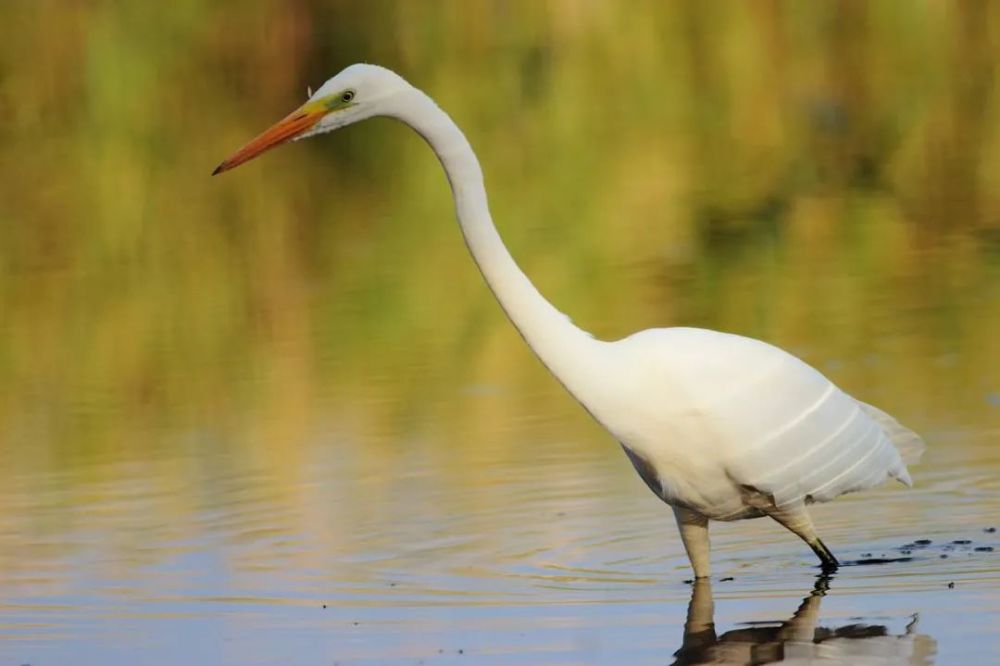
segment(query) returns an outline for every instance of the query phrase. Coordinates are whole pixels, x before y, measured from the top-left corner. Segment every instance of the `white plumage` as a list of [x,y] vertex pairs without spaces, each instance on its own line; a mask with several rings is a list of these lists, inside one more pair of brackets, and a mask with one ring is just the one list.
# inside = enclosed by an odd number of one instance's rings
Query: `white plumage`
[[650,329],[616,342],[595,341],[543,298],[513,260],[492,224],[480,164],[462,132],[432,100],[393,72],[373,65],[353,65],[326,82],[303,106],[247,144],[214,171],[226,171],[283,142],[322,133],[377,115],[395,117],[415,129],[435,151],[452,187],[458,220],[470,251],[498,301],[528,344],[563,385],[617,438],[647,485],[674,509],[680,532],[697,577],[709,575],[707,521],[770,516],[806,540],[827,568],[836,567],[837,561],[816,535],[805,505],[876,485],[891,476],[908,485],[911,480],[899,452],[914,458],[922,448],[922,440],[882,411],[853,399],[804,362],[772,345],[740,336],[693,328]]
[[841,494],[878,485],[889,475],[909,485],[910,478],[893,441],[912,435],[885,415],[873,419],[873,408],[851,398],[810,366],[778,348],[750,338],[694,328],[648,330],[609,345],[613,353],[622,355],[622,366],[634,366],[640,374],[627,382],[644,394],[653,386],[660,391],[657,402],[615,388],[623,400],[607,409],[594,408],[595,415],[633,452],[655,468],[665,501],[690,508],[712,519],[725,520],[761,513],[759,508],[747,503],[747,494],[760,494],[754,501],[769,498],[779,507],[832,499]]

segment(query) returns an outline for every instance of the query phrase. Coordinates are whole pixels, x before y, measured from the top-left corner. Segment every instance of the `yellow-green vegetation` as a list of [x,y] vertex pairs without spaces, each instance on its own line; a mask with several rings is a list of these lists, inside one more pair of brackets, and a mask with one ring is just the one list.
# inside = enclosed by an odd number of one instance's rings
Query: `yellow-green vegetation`
[[[448,185],[432,154],[414,134],[384,119],[284,148],[216,179],[208,175],[223,156],[304,101],[305,91],[355,60],[387,65],[430,93],[463,127],[482,160],[498,225],[515,256],[546,295],[584,327],[608,338],[658,324],[707,326],[763,338],[801,355],[860,397],[879,403],[918,427],[963,424],[986,412],[1000,369],[1000,39],[1000,4],[981,2],[444,2],[216,2],[5,2],[0,5],[0,453],[5,476],[29,470],[89,469],[102,460],[174,460],[204,449],[237,451],[249,461],[295,474],[309,447],[338,438],[362,439],[368,455],[389,459],[412,438],[441,448],[443,463],[460,467],[487,443],[497,446],[525,420],[553,414],[552,438],[581,438],[582,447],[607,443],[534,360],[483,286],[453,221]],[[471,465],[462,481],[477,482]]]

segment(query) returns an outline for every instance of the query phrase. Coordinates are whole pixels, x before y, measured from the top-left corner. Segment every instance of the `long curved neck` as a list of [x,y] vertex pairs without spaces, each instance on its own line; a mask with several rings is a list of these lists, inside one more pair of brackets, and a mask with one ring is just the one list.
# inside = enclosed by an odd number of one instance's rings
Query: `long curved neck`
[[577,390],[593,370],[589,351],[600,344],[580,329],[543,297],[516,263],[503,243],[491,219],[481,167],[465,136],[447,114],[422,92],[412,89],[406,93],[405,102],[395,117],[409,125],[421,135],[435,152],[447,175],[454,197],[457,217],[467,245],[489,286],[517,330],[542,361],[569,390],[581,398]]

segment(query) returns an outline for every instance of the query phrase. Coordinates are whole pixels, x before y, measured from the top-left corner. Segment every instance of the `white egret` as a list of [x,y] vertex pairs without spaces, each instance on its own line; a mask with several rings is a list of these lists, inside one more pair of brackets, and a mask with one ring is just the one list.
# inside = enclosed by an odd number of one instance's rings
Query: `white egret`
[[912,485],[900,453],[916,458],[923,446],[920,438],[880,410],[852,398],[803,361],[776,347],[747,337],[694,328],[647,329],[618,341],[600,341],[579,328],[542,296],[512,258],[491,220],[480,163],[459,127],[428,96],[391,71],[377,66],[357,63],[328,80],[301,107],[241,148],[213,172],[220,174],[281,143],[326,132],[375,116],[394,117],[417,131],[437,154],[451,186],[458,220],[471,254],[500,304],[523,338],[566,389],[620,442],[639,475],[660,499],[672,506],[685,549],[698,579],[710,574],[708,522],[770,516],[804,540],[818,556],[824,569],[837,568],[837,560],[818,537],[805,505],[877,485],[889,476]]

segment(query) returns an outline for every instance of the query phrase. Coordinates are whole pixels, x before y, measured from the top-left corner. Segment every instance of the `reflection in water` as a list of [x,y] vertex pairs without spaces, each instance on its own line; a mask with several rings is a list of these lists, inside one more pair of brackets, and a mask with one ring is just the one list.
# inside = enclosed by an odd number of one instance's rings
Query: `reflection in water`
[[822,659],[825,663],[851,665],[877,659],[878,663],[919,664],[931,663],[936,641],[926,635],[916,633],[917,615],[906,625],[904,633],[897,635],[891,634],[887,626],[876,624],[853,623],[833,628],[818,626],[821,601],[829,589],[831,577],[822,574],[790,619],[780,623],[748,623],[747,628],[735,629],[717,636],[714,623],[714,605],[710,580],[698,579],[694,583],[685,626],[682,646],[675,654],[675,665],[714,664],[761,664],[788,661]]

